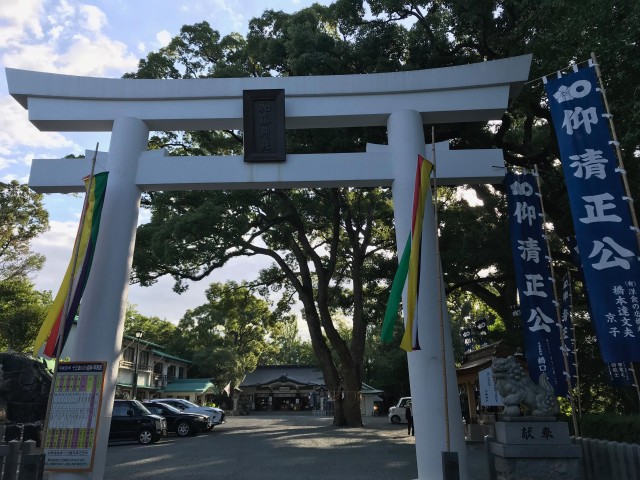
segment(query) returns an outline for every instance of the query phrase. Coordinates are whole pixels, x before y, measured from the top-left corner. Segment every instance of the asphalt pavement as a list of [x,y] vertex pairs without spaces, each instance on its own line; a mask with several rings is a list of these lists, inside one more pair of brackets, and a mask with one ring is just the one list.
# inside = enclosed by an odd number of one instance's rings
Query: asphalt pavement
[[[417,478],[415,438],[407,435],[406,425],[391,425],[385,417],[363,417],[364,428],[335,428],[331,417],[292,412],[277,414],[256,414],[238,417],[227,417],[226,423],[215,427],[212,431],[193,437],[179,438],[172,434],[156,444],[143,446],[132,443],[112,444],[108,448],[105,480],[221,479],[246,480],[329,480],[334,479],[357,480],[411,480]],[[470,480],[489,480],[484,444],[468,444],[467,449]]]

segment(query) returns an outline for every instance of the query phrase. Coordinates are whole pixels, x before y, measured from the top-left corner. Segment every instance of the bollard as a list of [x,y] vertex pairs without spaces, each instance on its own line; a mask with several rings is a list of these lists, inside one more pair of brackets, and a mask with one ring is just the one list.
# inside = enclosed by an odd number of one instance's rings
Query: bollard
[[42,422],[37,422],[35,423],[28,423],[24,424],[23,429],[23,433],[22,437],[23,441],[31,440],[35,441],[35,446],[40,448],[42,440]]
[[18,480],[36,480],[38,477],[41,455],[36,446],[36,442],[32,440],[23,441]]
[[5,425],[5,429],[4,442],[8,443],[14,440],[20,440],[21,438],[22,430],[21,425],[13,423]]
[[20,440],[11,440],[8,444],[8,454],[5,460],[3,480],[15,480],[17,477],[17,469],[21,443]]

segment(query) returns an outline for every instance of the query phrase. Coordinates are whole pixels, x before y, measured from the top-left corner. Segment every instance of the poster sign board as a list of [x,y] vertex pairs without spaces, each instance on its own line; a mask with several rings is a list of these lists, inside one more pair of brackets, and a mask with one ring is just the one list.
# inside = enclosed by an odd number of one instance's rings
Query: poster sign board
[[485,407],[494,406],[502,406],[504,405],[501,397],[496,387],[492,374],[491,366],[483,370],[479,371],[480,404]]
[[66,362],[58,364],[44,441],[45,469],[51,471],[91,471],[93,466],[94,450],[102,399],[106,362]]

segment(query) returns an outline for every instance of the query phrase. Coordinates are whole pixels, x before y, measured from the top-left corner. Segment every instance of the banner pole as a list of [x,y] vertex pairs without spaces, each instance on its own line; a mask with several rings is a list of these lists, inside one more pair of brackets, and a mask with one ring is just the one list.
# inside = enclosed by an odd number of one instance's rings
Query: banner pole
[[578,417],[581,418],[582,410],[581,406],[580,387],[579,365],[578,358],[578,346],[577,339],[575,331],[575,324],[573,320],[573,297],[572,280],[569,268],[567,270],[567,275],[569,282],[569,306],[571,314],[571,323],[574,349],[575,369],[576,374],[575,389],[577,393],[577,407]]
[[558,302],[558,298],[556,284],[556,278],[551,253],[548,231],[546,227],[546,216],[542,194],[539,172],[537,166],[538,165],[534,165],[534,175],[540,196],[540,203],[543,220],[542,224],[545,237],[545,241],[547,249],[547,254],[549,261],[549,266],[552,279],[552,287],[556,310],[556,323],[560,338],[565,374],[565,378],[568,388],[568,394],[570,402],[575,436],[579,436],[579,428],[577,420],[575,402],[572,390],[568,357],[568,351],[565,344],[561,319],[560,303]]
[[638,384],[638,380],[636,375],[635,370],[633,363],[634,362],[629,362],[630,367],[629,369],[631,370],[633,378],[634,386],[636,390],[638,396],[639,404],[640,406],[640,385]]
[[606,89],[604,88],[601,71],[594,51],[591,54],[591,59],[594,66],[606,112],[608,117],[611,134],[615,148],[619,167],[626,195],[628,197],[629,207],[638,246],[640,247],[640,230],[638,227],[638,221],[636,215],[632,197],[626,174],[621,150],[612,116],[606,94]]
[[446,441],[446,452],[451,452],[451,439],[449,421],[448,394],[447,382],[445,341],[444,330],[443,300],[442,295],[443,284],[439,242],[439,234],[437,208],[438,197],[437,190],[437,173],[435,143],[435,130],[432,125],[431,133],[432,157],[434,176],[434,211],[435,239],[438,276],[438,295],[441,345],[442,365],[442,374],[444,390],[444,413]]

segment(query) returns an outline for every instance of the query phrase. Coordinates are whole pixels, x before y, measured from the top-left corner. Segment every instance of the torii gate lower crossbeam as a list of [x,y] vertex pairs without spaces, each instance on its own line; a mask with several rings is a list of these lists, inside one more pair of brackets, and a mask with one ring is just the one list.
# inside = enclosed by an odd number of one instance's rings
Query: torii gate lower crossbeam
[[[220,188],[248,188],[309,186],[315,182],[325,186],[364,185],[367,181],[392,186],[398,245],[402,248],[409,233],[415,165],[418,153],[426,156],[423,123],[459,122],[497,119],[506,108],[508,101],[527,78],[531,57],[526,56],[492,62],[433,70],[359,76],[184,80],[173,81],[92,79],[7,69],[9,92],[24,106],[29,108],[30,120],[41,130],[112,130],[111,142],[105,165],[110,174],[92,272],[85,292],[73,356],[74,361],[107,360],[105,389],[92,474],[53,472],[50,479],[101,479],[104,472],[109,425],[111,417],[141,190],[172,187],[170,159],[157,157],[152,168],[144,165],[153,161],[145,151],[150,129],[185,129],[240,128],[242,89],[283,88],[286,93],[287,128],[387,125],[389,147],[372,147],[368,153],[352,157],[359,161],[369,161],[363,179],[336,164],[347,157],[332,158],[332,167],[299,169],[302,156],[280,165],[241,166],[239,158],[226,160],[239,177],[226,179],[215,161],[190,159],[189,171],[207,172],[208,180]],[[440,266],[435,254],[436,236],[432,205],[427,205],[423,229],[422,288],[417,309],[419,318],[428,319],[428,324],[420,330],[422,350],[408,354],[411,387],[415,410],[417,472],[421,480],[442,478],[441,454],[445,449],[443,364],[448,375],[447,390],[451,450],[459,453],[461,479],[467,478],[466,454],[446,307],[436,299],[443,292],[437,273]],[[48,177],[46,161],[33,162],[30,185],[43,191],[77,191],[80,184],[79,171],[88,163],[77,160],[72,173]],[[470,158],[452,170],[448,184],[500,177],[493,167],[495,156],[475,153],[491,160],[470,176]],[[186,189],[201,183],[188,176],[176,175],[176,189]],[[447,332],[443,360],[438,332],[440,315],[444,316]]]

